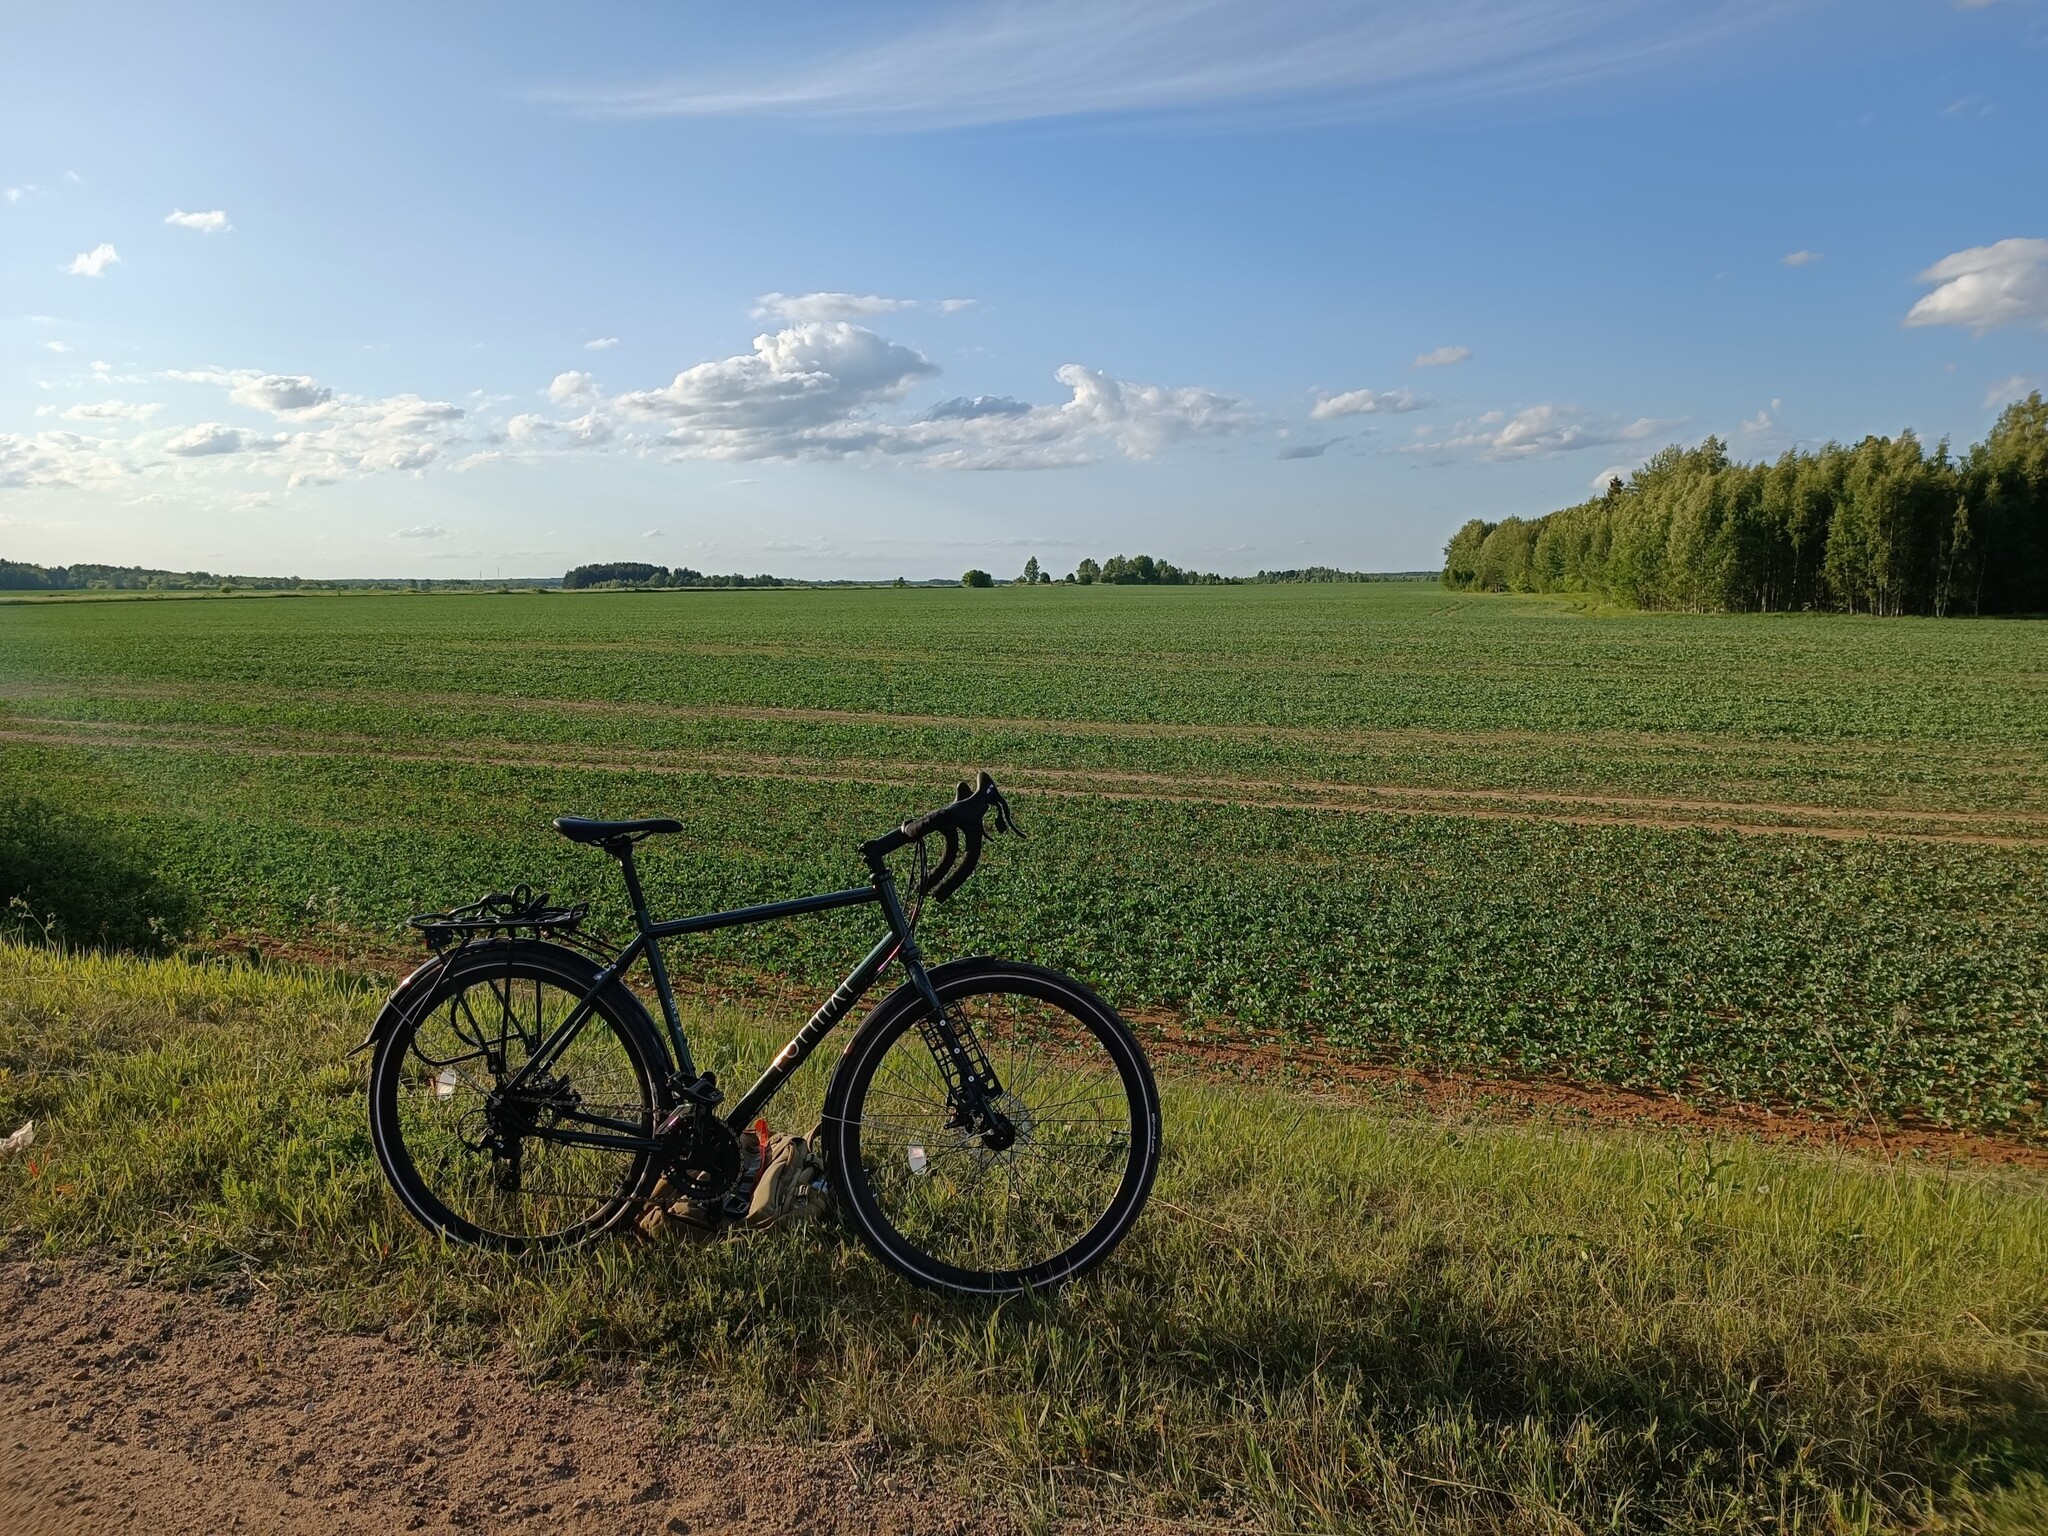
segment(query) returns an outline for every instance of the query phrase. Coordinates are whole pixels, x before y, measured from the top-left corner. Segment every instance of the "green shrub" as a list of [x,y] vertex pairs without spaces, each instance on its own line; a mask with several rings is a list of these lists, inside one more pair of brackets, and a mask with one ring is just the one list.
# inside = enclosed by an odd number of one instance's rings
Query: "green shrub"
[[38,800],[0,792],[0,933],[82,948],[166,953],[189,930],[197,911],[190,893],[161,874],[145,847],[111,819],[86,815]]

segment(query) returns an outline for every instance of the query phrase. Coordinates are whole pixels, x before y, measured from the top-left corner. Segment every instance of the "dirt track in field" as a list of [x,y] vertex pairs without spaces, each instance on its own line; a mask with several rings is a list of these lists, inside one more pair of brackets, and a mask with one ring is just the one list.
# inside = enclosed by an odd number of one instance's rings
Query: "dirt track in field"
[[131,1286],[82,1264],[0,1263],[0,1532],[13,1536],[146,1532],[150,1536],[259,1532],[290,1536],[379,1536],[400,1530],[665,1536],[669,1533],[991,1533],[1014,1528],[999,1507],[968,1500],[923,1468],[889,1461],[864,1441],[832,1446],[720,1446],[707,1436],[662,1446],[655,1417],[628,1387],[608,1400],[589,1392],[532,1388],[507,1366],[456,1366],[381,1338],[322,1334],[301,1326],[259,1291],[246,1301]]
[[[2048,846],[2048,818],[2025,811],[1826,806],[1484,787],[1414,785],[1152,773],[1114,769],[998,768],[1000,780],[1016,789],[1053,797],[1374,815],[1423,816],[1664,830],[1703,830],[1844,840],[1872,839],[2016,848]],[[929,764],[651,748],[576,750],[473,738],[423,751],[402,751],[366,735],[125,722],[78,721],[0,728],[0,743],[298,758],[373,754],[380,760],[627,773],[694,771],[745,778],[918,786],[930,780]]]

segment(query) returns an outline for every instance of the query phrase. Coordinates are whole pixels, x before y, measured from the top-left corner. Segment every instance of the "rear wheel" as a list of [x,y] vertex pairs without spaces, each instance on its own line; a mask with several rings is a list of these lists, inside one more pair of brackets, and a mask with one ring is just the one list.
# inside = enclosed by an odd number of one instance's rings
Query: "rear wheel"
[[1088,988],[1055,972],[1011,962],[977,960],[936,968],[930,976],[949,1017],[973,1030],[1001,1087],[995,1104],[1008,1128],[994,1137],[963,1128],[961,1111],[925,1035],[925,1006],[910,986],[886,999],[855,1036],[834,1078],[825,1121],[834,1177],[851,1220],[875,1253],[899,1273],[928,1286],[982,1295],[1055,1287],[1102,1262],[1133,1226],[1153,1183],[1161,1142],[1157,1092],[1141,1046],[1117,1014]]
[[580,954],[547,944],[511,940],[478,944],[462,952],[417,998],[401,1002],[398,1022],[380,1039],[370,1083],[371,1131],[379,1161],[403,1205],[422,1223],[454,1240],[507,1251],[564,1246],[600,1234],[638,1207],[656,1171],[653,1151],[628,1145],[591,1145],[571,1138],[649,1139],[660,1112],[664,1061],[643,1010],[619,988],[601,990],[579,1031],[559,1057],[517,1090],[509,1081],[588,995],[595,967]]

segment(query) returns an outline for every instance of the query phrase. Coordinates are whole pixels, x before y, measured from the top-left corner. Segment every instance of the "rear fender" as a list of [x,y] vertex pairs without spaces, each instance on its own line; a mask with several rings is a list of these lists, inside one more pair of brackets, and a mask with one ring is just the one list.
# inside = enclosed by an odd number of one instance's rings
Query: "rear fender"
[[[596,961],[579,951],[528,939],[482,941],[456,947],[426,960],[398,984],[383,1006],[363,1040],[351,1051],[350,1056],[375,1048],[402,1024],[411,1022],[444,983],[468,970],[490,972],[503,962],[508,947],[544,952],[574,986],[584,991],[595,989],[601,968]],[[604,991],[609,1005],[630,1026],[644,1033],[656,1059],[667,1059],[667,1047],[643,1004],[615,977]]]
[[401,981],[386,1000],[365,1036],[348,1054],[352,1057],[371,1050],[410,1016],[410,1011],[433,987],[445,970],[449,959],[449,955],[434,955],[418,966]]

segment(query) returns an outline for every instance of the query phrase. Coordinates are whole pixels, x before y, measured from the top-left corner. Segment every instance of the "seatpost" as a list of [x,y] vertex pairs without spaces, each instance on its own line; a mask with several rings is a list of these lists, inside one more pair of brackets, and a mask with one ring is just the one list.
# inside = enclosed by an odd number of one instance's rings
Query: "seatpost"
[[622,840],[605,846],[620,862],[636,922],[643,933],[651,920],[636,867],[632,841]]

